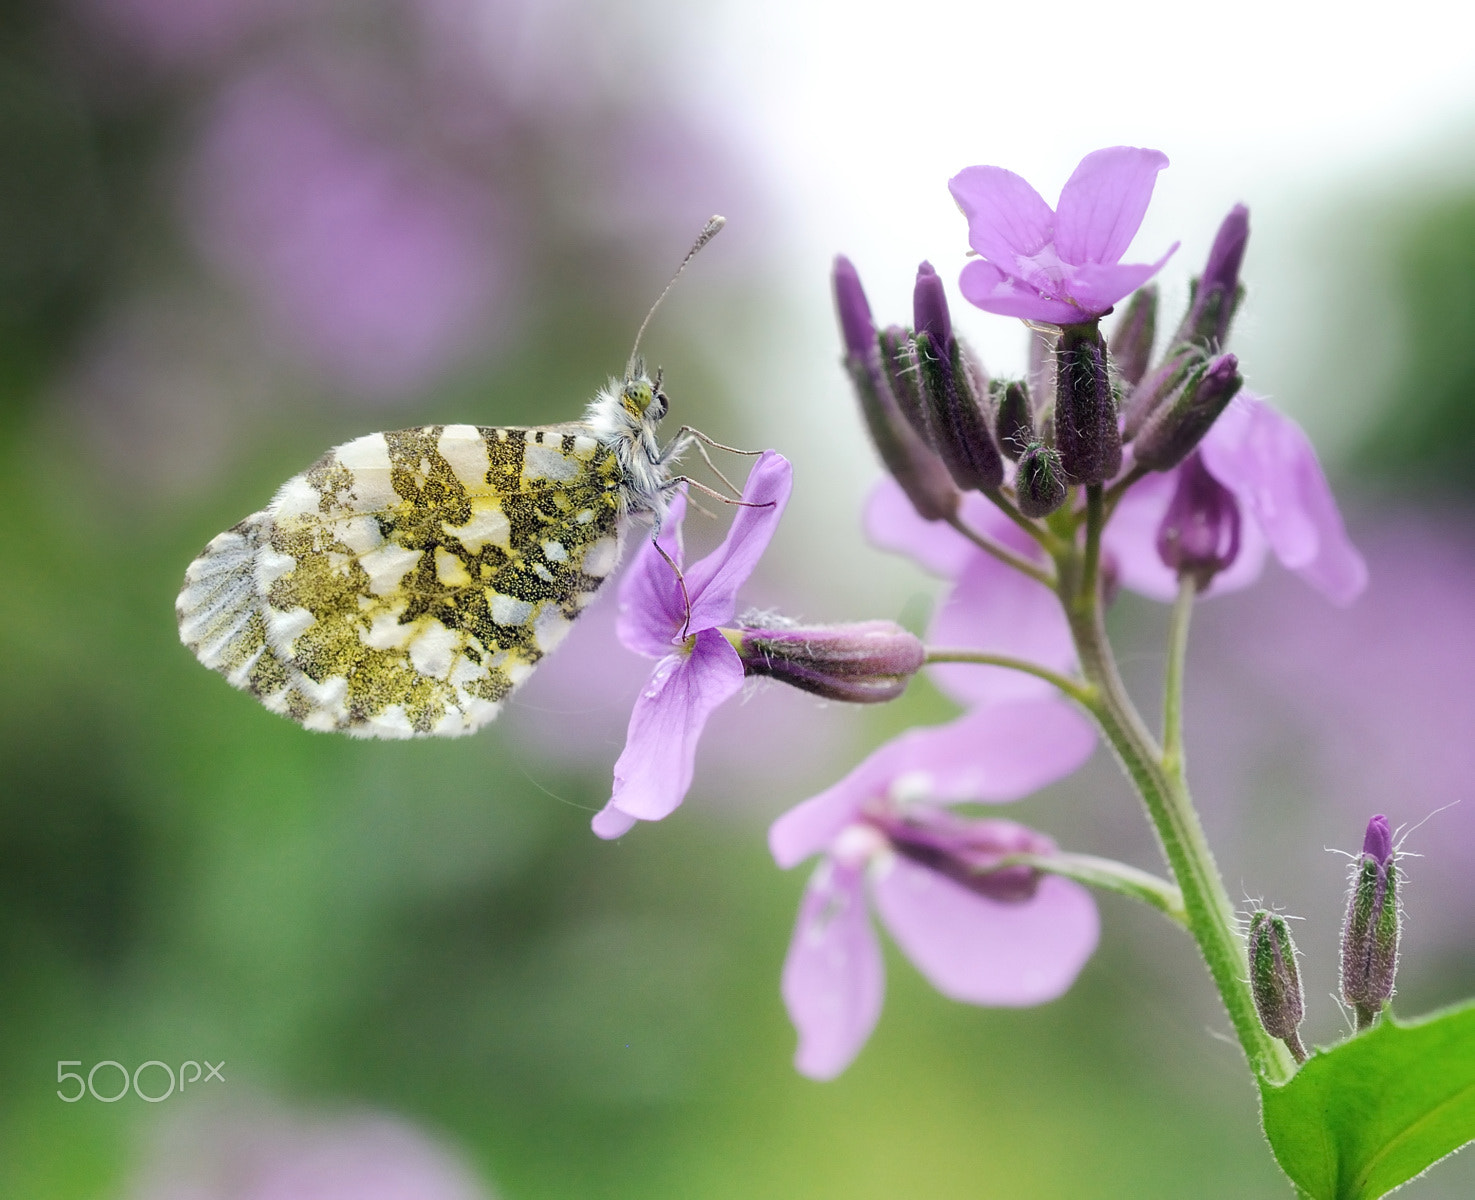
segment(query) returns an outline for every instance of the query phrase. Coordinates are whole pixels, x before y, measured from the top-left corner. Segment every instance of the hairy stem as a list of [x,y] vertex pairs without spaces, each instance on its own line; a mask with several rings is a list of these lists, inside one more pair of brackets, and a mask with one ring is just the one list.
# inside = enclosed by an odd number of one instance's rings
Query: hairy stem
[[1182,701],[1189,628],[1197,589],[1195,581],[1186,574],[1180,581],[1171,617],[1163,701],[1163,765],[1166,772],[1182,781],[1186,773],[1182,732]]
[[[1295,1070],[1289,1051],[1261,1027],[1248,984],[1244,941],[1236,926],[1235,913],[1180,772],[1167,770],[1162,754],[1124,687],[1105,630],[1097,577],[1104,512],[1101,487],[1088,488],[1086,528],[1077,588],[1062,587],[1062,597],[1085,677],[1100,693],[1089,708],[1143,801],[1182,896],[1188,924],[1213,979],[1252,1069],[1272,1082],[1284,1082]],[[1061,565],[1062,580],[1077,573]]]

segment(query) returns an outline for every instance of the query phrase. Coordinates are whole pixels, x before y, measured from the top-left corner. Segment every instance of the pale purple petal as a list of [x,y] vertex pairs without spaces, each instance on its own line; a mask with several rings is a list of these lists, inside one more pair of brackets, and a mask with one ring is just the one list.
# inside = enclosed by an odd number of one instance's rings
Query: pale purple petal
[[1064,300],[1043,295],[1034,287],[1001,271],[991,263],[973,259],[965,265],[960,275],[959,286],[964,298],[977,307],[994,314],[1059,324],[1080,322],[1085,316],[1081,308]]
[[1168,158],[1159,151],[1129,147],[1113,147],[1095,151],[1084,157],[1063,188],[1058,205],[1055,239],[1060,259],[1071,264],[1114,264],[1122,258],[1140,227],[1152,195],[1158,172],[1168,165]]
[[[616,626],[618,638],[625,647],[637,653],[658,658],[672,652],[672,638],[678,636],[685,620],[685,604],[676,574],[657,550],[651,539],[644,539],[621,580],[619,590],[619,613]],[[656,541],[679,566],[683,561],[681,533],[686,504],[685,494],[679,493],[672,499],[664,526]]]
[[1071,270],[1068,286],[1072,298],[1084,309],[1094,313],[1103,313],[1134,291],[1160,270],[1179,245],[1176,241],[1159,260],[1150,264],[1087,264]]
[[[933,617],[926,640],[935,647],[977,650],[1020,657],[1064,673],[1075,669],[1076,657],[1073,640],[1059,600],[1048,588],[978,550]],[[963,664],[945,664],[928,668],[933,681],[952,698],[968,706],[997,700],[1054,694],[1050,684],[1030,675],[1004,668]]]
[[872,763],[873,756],[826,790],[802,802],[779,817],[770,828],[768,838],[770,850],[778,866],[787,869],[814,855],[828,850],[843,829],[854,821],[863,805],[883,791],[889,782],[884,763],[879,770]]
[[1201,447],[1205,464],[1216,479],[1232,490],[1264,533],[1278,559],[1338,604],[1350,603],[1365,587],[1367,576],[1363,558],[1351,544],[1311,443],[1296,423],[1256,397],[1242,392],[1214,425]]
[[[671,655],[659,662],[632,710],[625,748],[614,767],[614,784],[610,807],[640,820],[658,820],[670,814],[680,804],[692,782],[697,741],[713,709],[741,689],[744,676],[740,657],[727,640],[715,630],[702,630],[689,655]],[[613,816],[606,819],[605,828],[613,826]]]
[[[928,571],[945,578],[957,578],[973,558],[983,552],[945,521],[926,521],[915,510],[898,484],[888,476],[877,483],[866,503],[862,520],[869,540],[879,548],[907,556]],[[992,503],[976,492],[963,493],[959,516],[972,529],[998,537],[1008,536],[1018,529]]]
[[827,860],[821,863],[808,884],[782,974],[782,995],[800,1039],[794,1063],[800,1072],[814,1079],[832,1079],[849,1065],[873,1031],[881,1010],[884,991],[884,968],[879,945],[867,912],[860,870],[841,868]]
[[[1132,486],[1119,502],[1102,536],[1103,550],[1115,564],[1121,586],[1157,601],[1172,602],[1178,592],[1177,574],[1164,564],[1156,548],[1157,533],[1176,488],[1177,470],[1151,474]],[[1267,550],[1266,542],[1252,518],[1242,522],[1240,552],[1234,564],[1215,577],[1205,595],[1214,596],[1245,588],[1255,582],[1262,573]]]
[[949,190],[968,221],[970,244],[974,250],[1011,274],[1022,274],[1017,268],[1018,259],[1033,257],[1054,240],[1055,216],[1049,206],[1028,182],[1013,172],[994,166],[967,167],[949,181]]
[[602,839],[611,840],[621,837],[638,823],[638,818],[630,815],[617,808],[612,800],[592,818],[591,827],[594,833]]
[[1056,998],[1068,989],[1097,945],[1099,921],[1095,904],[1086,889],[1073,882],[1050,876],[1042,878],[1036,895],[1029,901],[1009,903],[987,899],[941,875],[900,856],[890,856],[872,875],[872,896],[882,920],[902,950],[934,987],[946,996],[969,1003],[1000,1006],[1036,1005]]
[[751,470],[743,492],[744,505],[738,508],[723,544],[684,572],[691,603],[690,628],[695,631],[713,628],[731,620],[735,611],[737,591],[752,573],[777,528],[792,488],[792,467],[780,453],[765,450]]

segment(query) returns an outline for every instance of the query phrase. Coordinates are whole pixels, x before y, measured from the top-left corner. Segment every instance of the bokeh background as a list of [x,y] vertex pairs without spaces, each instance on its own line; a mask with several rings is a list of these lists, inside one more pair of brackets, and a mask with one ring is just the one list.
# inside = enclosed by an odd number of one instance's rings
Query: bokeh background
[[[885,1016],[857,1064],[829,1085],[796,1077],[777,980],[804,874],[777,872],[764,849],[765,824],[900,728],[950,713],[924,681],[885,711],[855,711],[767,688],[715,716],[686,807],[612,845],[589,834],[645,665],[613,644],[611,604],[597,606],[495,727],[463,743],[378,745],[306,734],[231,691],[177,645],[171,602],[190,556],[329,446],[366,431],[432,421],[535,423],[569,419],[625,357],[638,320],[709,213],[731,219],[651,327],[678,415],[730,443],[781,448],[796,463],[796,501],[749,599],[805,618],[926,617],[938,586],[864,546],[857,506],[878,473],[849,407],[827,295],[830,256],[851,254],[883,319],[904,319],[919,259],[954,278],[966,244],[944,180],[974,161],[1011,165],[1052,198],[1081,154],[1108,143],[1160,146],[1172,157],[1137,248],[1183,241],[1163,280],[1171,310],[1230,204],[1250,204],[1249,296],[1234,341],[1251,380],[1313,431],[1373,573],[1365,599],[1341,612],[1273,568],[1257,589],[1204,606],[1192,648],[1188,728],[1195,786],[1231,886],[1298,914],[1313,1041],[1340,1035],[1332,991],[1345,859],[1374,810],[1408,824],[1455,803],[1412,835],[1399,1011],[1412,1015],[1475,993],[1475,693],[1475,107],[1475,19],[1439,4],[1407,2],[1371,21],[1335,5],[1242,4],[1188,24],[1176,4],[916,5],[760,0],[6,0],[0,26],[0,1196],[34,1198],[358,1200],[590,1197],[1275,1197],[1287,1195],[1257,1133],[1254,1097],[1190,944],[1152,914],[1103,898],[1104,943],[1070,995],[1036,1011],[977,1010],[942,999],[891,953]],[[1009,811],[1073,847],[1157,866],[1150,835],[1101,753],[1078,777]],[[56,1062],[225,1061],[224,1075],[159,1104],[58,1100]],[[1123,597],[1113,617],[1135,688],[1150,707],[1162,666],[1163,610]],[[998,373],[1023,366],[1018,324],[965,312],[957,320]],[[1475,1158],[1462,1156],[1407,1189],[1427,1199],[1475,1194]]]

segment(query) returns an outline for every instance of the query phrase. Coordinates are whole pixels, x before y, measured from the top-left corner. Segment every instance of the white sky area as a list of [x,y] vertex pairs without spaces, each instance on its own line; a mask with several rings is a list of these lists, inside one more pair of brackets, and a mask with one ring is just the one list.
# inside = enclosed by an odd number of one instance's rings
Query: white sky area
[[1305,421],[1327,454],[1349,439],[1336,408],[1367,409],[1377,350],[1387,339],[1369,331],[1369,362],[1331,378],[1306,350],[1318,289],[1309,267],[1330,252],[1315,240],[1324,214],[1398,198],[1405,179],[1422,188],[1475,177],[1475,18],[1467,6],[1418,1],[1387,5],[1265,2],[1193,6],[1155,2],[1032,4],[799,0],[721,0],[665,13],[664,37],[675,42],[674,81],[714,123],[736,128],[761,168],[781,218],[772,250],[791,304],[732,367],[760,386],[765,375],[782,373],[783,387],[754,386],[754,405],[767,396],[784,408],[755,411],[750,435],[812,460],[832,483],[830,514],[811,509],[810,520],[847,519],[872,475],[840,370],[827,281],[832,255],[841,250],[857,263],[879,321],[909,322],[911,282],[920,259],[929,258],[950,285],[956,323],[997,375],[1021,370],[1025,344],[1019,324],[966,307],[954,288],[966,251],[966,226],[945,188],[948,178],[969,163],[992,163],[1020,172],[1052,203],[1080,156],[1103,145],[1130,144],[1162,149],[1171,161],[1127,261],[1152,260],[1176,239],[1183,244],[1161,277],[1166,301],[1161,324],[1172,324],[1223,214],[1238,200],[1251,208],[1252,233],[1246,271],[1251,294],[1232,341],[1252,384]]

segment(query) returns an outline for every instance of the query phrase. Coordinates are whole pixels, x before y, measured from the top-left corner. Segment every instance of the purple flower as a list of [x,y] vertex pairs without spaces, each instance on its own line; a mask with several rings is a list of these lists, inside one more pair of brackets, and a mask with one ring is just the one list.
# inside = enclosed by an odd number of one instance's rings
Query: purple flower
[[1177,242],[1155,264],[1124,264],[1120,262],[1142,222],[1159,171],[1169,163],[1160,151],[1116,146],[1087,154],[1066,183],[1054,211],[1023,178],[998,166],[967,167],[949,182],[950,192],[968,220],[970,245],[983,259],[966,265],[959,283],[964,296],[977,307],[997,314],[1066,325],[1097,318],[1155,274],[1177,248]]
[[1088,757],[1096,739],[1086,720],[1059,700],[1031,700],[976,709],[948,725],[911,731],[879,749],[839,782],[780,817],[770,829],[770,849],[785,869],[816,853],[824,855],[805,892],[783,974],[783,997],[799,1036],[795,1067],[812,1078],[830,1078],[842,1072],[863,1046],[879,1017],[884,987],[883,959],[867,911],[867,897],[900,947],[935,988],[951,998],[975,1004],[1022,1007],[1056,998],[1068,988],[1096,945],[1099,919],[1089,892],[1075,883],[1017,866],[985,874],[989,866],[1011,852],[1052,853],[1049,838],[1010,821],[961,818],[942,806],[959,801],[1012,801],[1072,771]]
[[[639,820],[661,820],[679,806],[692,782],[696,744],[713,709],[742,689],[744,670],[739,654],[720,628],[734,622],[737,590],[752,572],[777,527],[793,485],[790,463],[774,451],[765,451],[751,470],[735,519],[721,547],[682,572],[686,591],[658,549],[647,542],[621,582],[618,634],[628,649],[659,660],[631,712],[625,749],[615,764],[612,798],[592,822],[595,833],[602,838],[620,837]],[[680,529],[685,507],[684,496],[675,497],[658,541],[662,550],[680,566],[683,562]]]
[[[1241,511],[1241,537],[1237,560],[1213,579],[1207,594],[1218,594],[1247,586],[1260,576],[1267,546],[1280,561],[1337,604],[1348,604],[1362,592],[1368,578],[1363,558],[1350,541],[1313,448],[1299,425],[1243,389],[1210,429],[1198,449],[1203,465],[1211,476],[1233,495]],[[1176,594],[1176,573],[1165,565],[1155,548],[1157,535],[1176,488],[1180,468],[1152,475],[1135,484],[1120,503],[1104,533],[1103,545],[1116,559],[1123,585],[1155,599],[1170,600]]]
[[[864,522],[871,541],[878,547],[909,556],[926,569],[955,583],[935,612],[926,641],[938,647],[980,650],[1023,658],[1065,673],[1076,667],[1074,643],[1057,597],[1047,588],[988,555],[948,525],[922,520],[895,482],[887,478],[877,485],[867,505]],[[970,706],[1017,698],[1054,695],[1053,687],[1041,679],[1003,668],[943,663],[928,669],[934,682],[953,699]],[[968,526],[1027,556],[1040,559],[1037,545],[982,495],[967,492],[959,515]]]

